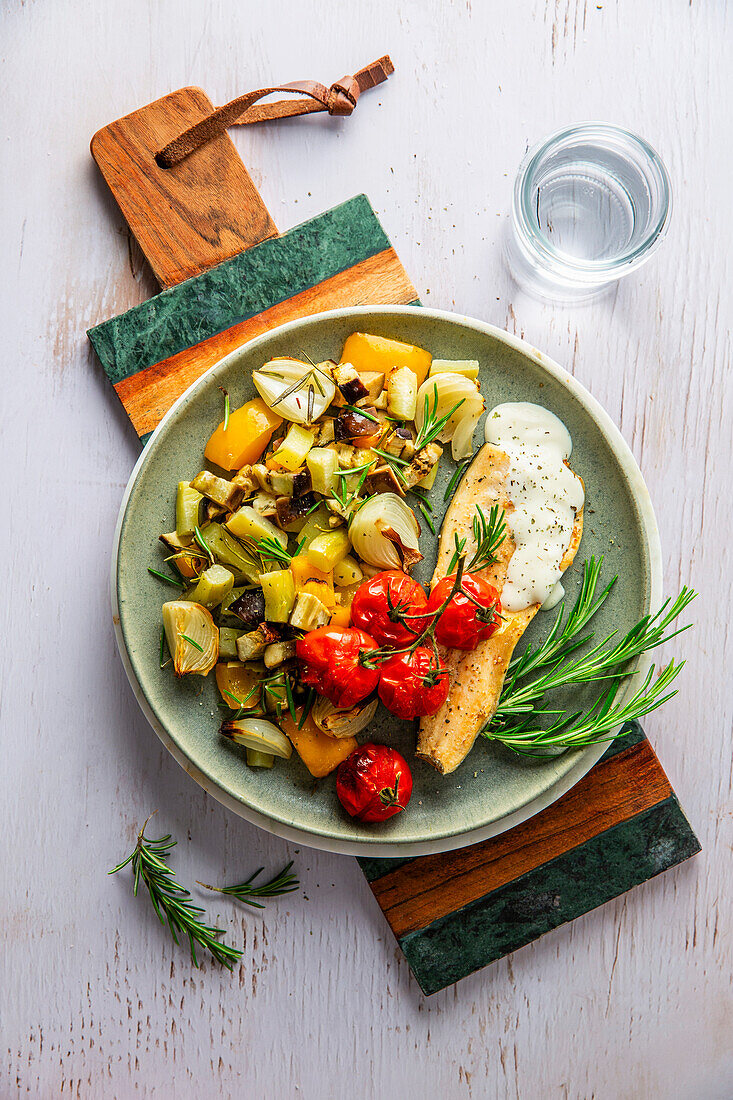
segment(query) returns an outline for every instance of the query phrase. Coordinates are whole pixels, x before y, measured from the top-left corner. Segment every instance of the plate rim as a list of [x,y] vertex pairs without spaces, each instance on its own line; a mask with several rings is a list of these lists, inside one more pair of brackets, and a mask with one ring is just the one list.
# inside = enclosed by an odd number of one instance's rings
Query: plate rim
[[[161,432],[170,418],[211,373],[245,348],[309,321],[319,321],[384,314],[425,317],[469,327],[499,340],[530,358],[549,373],[583,405],[602,430],[631,485],[649,547],[650,603],[653,608],[661,602],[663,577],[661,539],[649,491],[631,449],[613,420],[594,396],[561,365],[527,341],[488,322],[449,311],[424,307],[390,305],[343,307],[313,314],[281,324],[243,343],[213,364],[181,394],[159,422],[135,463],[122,498],[114,532],[110,585],[112,618],[117,647],[129,683],[139,707],[165,747],[193,780],[226,808],[265,831],[288,841],[337,854],[377,858],[407,858],[456,850],[498,836],[548,808],[577,784],[603,756],[609,744],[604,742],[582,754],[573,768],[539,795],[515,811],[488,824],[465,831],[421,841],[366,840],[343,839],[282,822],[248,806],[219,785],[196,766],[180,748],[156,716],[136,676],[126,646],[120,620],[117,577],[121,533],[129,499],[147,453],[147,444]],[[645,675],[652,663],[649,653],[639,663],[639,673]]]

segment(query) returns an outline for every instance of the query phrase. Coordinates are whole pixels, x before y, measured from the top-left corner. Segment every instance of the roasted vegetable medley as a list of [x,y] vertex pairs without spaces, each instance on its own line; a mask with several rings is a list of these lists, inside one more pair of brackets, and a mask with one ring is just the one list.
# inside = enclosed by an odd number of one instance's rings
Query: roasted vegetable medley
[[[357,748],[356,735],[369,726],[380,699],[395,714],[410,719],[440,705],[448,689],[435,638],[438,622],[450,641],[485,637],[499,619],[498,592],[476,582],[464,598],[449,577],[430,598],[408,574],[420,555],[421,521],[434,530],[429,497],[447,441],[455,461],[471,455],[473,433],[483,409],[476,362],[435,360],[423,349],[379,336],[355,333],[346,340],[340,362],[277,358],[252,374],[258,397],[235,409],[224,393],[224,417],[206,444],[201,472],[176,486],[175,529],[159,536],[177,578],[151,568],[153,573],[182,587],[181,597],[162,605],[161,666],[171,663],[176,676],[214,674],[226,716],[220,734],[245,747],[248,765],[267,768],[296,752],[313,777],[328,775]],[[409,793],[406,777],[399,790],[400,804]]]

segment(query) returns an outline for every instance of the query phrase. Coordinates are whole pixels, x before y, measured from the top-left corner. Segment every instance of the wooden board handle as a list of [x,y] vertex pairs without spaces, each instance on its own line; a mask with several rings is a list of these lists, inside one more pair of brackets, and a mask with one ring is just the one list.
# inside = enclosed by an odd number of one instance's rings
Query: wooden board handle
[[91,140],[91,152],[158,281],[164,289],[196,275],[262,241],[279,235],[276,227],[233,144],[226,132],[215,138],[172,169],[163,169],[155,162],[155,154],[188,127],[210,114],[214,106],[201,88],[187,87],[172,93],[100,129]]

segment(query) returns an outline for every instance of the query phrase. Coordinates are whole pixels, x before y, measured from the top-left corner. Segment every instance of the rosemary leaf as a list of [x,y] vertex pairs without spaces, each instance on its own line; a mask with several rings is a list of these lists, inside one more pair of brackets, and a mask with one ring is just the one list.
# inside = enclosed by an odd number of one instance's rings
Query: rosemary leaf
[[165,574],[151,567],[148,567],[148,572],[159,579],[175,587],[185,588],[185,586],[182,582],[171,576]]

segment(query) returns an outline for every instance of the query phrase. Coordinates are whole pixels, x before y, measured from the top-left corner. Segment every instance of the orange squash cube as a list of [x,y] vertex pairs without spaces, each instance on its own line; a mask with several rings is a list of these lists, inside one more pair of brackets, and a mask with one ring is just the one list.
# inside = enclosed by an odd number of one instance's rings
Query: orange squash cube
[[357,747],[358,743],[355,737],[341,738],[334,738],[319,729],[309,714],[305,721],[301,730],[297,728],[302,714],[302,708],[297,708],[295,722],[288,712],[283,714],[279,723],[311,775],[317,778],[321,778],[329,774]]
[[416,375],[418,388],[428,375],[433,355],[419,347],[383,337],[364,333],[354,333],[347,338],[342,351],[341,363],[351,363],[358,372],[375,372],[384,373],[386,380],[392,371],[406,366]]
[[207,460],[228,471],[241,469],[245,465],[252,464],[258,460],[268,445],[275,429],[282,424],[282,418],[269,408],[260,397],[246,403],[231,413],[226,431],[224,431],[224,420],[220,423],[207,443],[204,454]]

